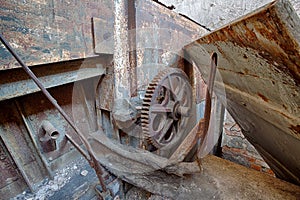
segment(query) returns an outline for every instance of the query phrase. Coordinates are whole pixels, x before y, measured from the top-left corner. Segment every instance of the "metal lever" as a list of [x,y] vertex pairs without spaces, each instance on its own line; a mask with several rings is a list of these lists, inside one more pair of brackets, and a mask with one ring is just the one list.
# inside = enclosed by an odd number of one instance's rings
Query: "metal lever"
[[217,58],[217,53],[214,52],[211,57],[211,66],[208,83],[207,86],[205,104],[205,108],[203,122],[203,123],[201,127],[200,125],[198,131],[202,133],[200,137],[200,143],[197,151],[197,161],[200,169],[202,169],[200,158],[198,156],[201,153],[199,152],[202,148],[203,142],[207,134],[209,126],[211,114],[211,110],[212,98],[213,89],[215,78],[217,66],[218,56]]

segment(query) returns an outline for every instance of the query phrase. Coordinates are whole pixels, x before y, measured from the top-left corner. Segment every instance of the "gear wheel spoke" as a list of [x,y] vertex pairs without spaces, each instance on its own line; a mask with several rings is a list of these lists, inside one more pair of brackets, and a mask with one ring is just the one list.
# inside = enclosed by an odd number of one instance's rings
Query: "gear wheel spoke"
[[152,104],[151,112],[154,113],[168,113],[172,112],[172,108],[170,107],[164,106],[160,104],[154,104],[153,106]]
[[[169,139],[173,136],[170,134],[171,135],[166,135],[168,134],[168,130],[173,127],[170,126],[172,126],[173,120],[169,119],[166,122],[164,127],[160,134],[156,134],[158,135],[154,137],[158,142],[163,143],[166,141],[171,140]],[[159,138],[156,138],[157,137]]]

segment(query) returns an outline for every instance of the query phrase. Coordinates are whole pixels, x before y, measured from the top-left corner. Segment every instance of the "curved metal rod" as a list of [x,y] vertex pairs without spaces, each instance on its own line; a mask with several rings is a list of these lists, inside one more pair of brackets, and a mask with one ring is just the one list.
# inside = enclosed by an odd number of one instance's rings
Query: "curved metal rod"
[[217,53],[214,52],[211,57],[211,66],[209,78],[207,86],[205,104],[204,118],[203,126],[199,126],[201,130],[200,130],[202,134],[200,135],[201,139],[199,147],[197,153],[198,156],[201,149],[202,144],[203,145],[204,138],[206,137],[208,130],[210,121],[211,113],[212,96],[214,83],[215,79],[216,72],[217,66],[218,56],[217,58]]
[[209,79],[206,92],[206,98],[204,116],[205,121],[204,124],[204,132],[203,139],[206,135],[209,127],[210,118],[211,114],[211,106],[212,102],[213,88],[215,79],[217,64],[217,53],[213,53],[211,57],[211,67],[210,72]]
[[18,62],[35,83],[41,90],[42,92],[53,105],[59,112],[70,125],[74,130],[82,141],[88,152],[88,154],[80,147],[70,135],[66,134],[67,139],[69,140],[84,157],[94,169],[96,173],[101,185],[104,192],[108,191],[107,190],[106,185],[105,187],[104,181],[101,175],[103,174],[101,167],[97,160],[91,147],[91,146],[88,141],[74,123],[64,111],[58,104],[57,102],[47,90],[35,75],[30,69],[21,59],[12,48],[9,43],[5,40],[1,33],[0,35],[0,39],[3,44]]

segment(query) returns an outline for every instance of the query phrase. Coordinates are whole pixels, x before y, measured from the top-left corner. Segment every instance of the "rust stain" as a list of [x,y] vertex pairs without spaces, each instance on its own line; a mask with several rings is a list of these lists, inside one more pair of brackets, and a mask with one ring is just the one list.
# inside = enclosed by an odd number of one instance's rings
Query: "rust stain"
[[245,67],[244,72],[240,71],[236,71],[226,68],[219,67],[218,70],[227,71],[231,72],[232,73],[238,74],[244,76],[251,76],[255,78],[261,78],[257,75],[255,74],[249,74],[249,70],[246,68]]
[[[24,181],[18,172],[18,170],[16,165],[13,161],[12,163],[12,159],[9,153],[4,144],[3,145],[1,138],[0,140],[0,168],[1,172],[0,181],[0,188],[3,188],[8,185],[18,180],[19,179],[23,182],[25,182]],[[25,184],[25,183],[22,184],[26,185]]]
[[[83,58],[94,56],[91,18],[96,16],[106,22],[112,27],[113,12],[111,8],[114,2],[107,0],[96,0],[92,2],[88,2],[78,1],[74,4],[69,4],[68,2],[55,0],[42,2],[40,1],[30,2],[17,2],[10,0],[1,2],[0,18],[1,22],[0,26],[3,31],[3,35],[18,52],[19,55],[27,65],[36,65]],[[0,44],[0,70],[4,70],[12,68],[19,68],[15,61]]]
[[280,111],[277,111],[277,112],[286,118],[290,120],[292,120],[292,118],[286,114]]
[[[284,5],[278,3],[273,3],[256,13],[247,16],[237,22],[235,22],[224,28],[213,33],[198,40],[198,43],[203,44],[216,44],[219,42],[231,43],[237,46],[251,48],[258,52],[258,55],[265,59],[271,66],[279,70],[281,73],[288,74],[293,77],[297,84],[300,84],[300,68],[299,51],[296,50],[300,48],[298,42],[293,37],[293,30],[285,24],[290,24],[293,28],[295,21],[300,20],[291,17],[288,19],[281,19],[281,15],[280,10],[282,10],[282,6],[291,6],[285,2]],[[244,60],[248,58],[244,56]],[[276,65],[273,63],[276,62]]]
[[266,102],[270,101],[269,100],[267,97],[260,93],[257,93],[259,97],[260,97]]
[[300,125],[295,125],[297,126],[291,125],[290,128],[294,133],[300,135]]

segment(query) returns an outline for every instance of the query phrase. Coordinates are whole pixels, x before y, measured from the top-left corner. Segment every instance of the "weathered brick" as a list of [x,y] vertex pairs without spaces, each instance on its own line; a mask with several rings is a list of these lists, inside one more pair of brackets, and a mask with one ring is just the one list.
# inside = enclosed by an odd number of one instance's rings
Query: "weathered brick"
[[251,164],[250,167],[250,168],[254,169],[258,171],[261,171],[262,169],[263,168],[259,165],[255,164]]

